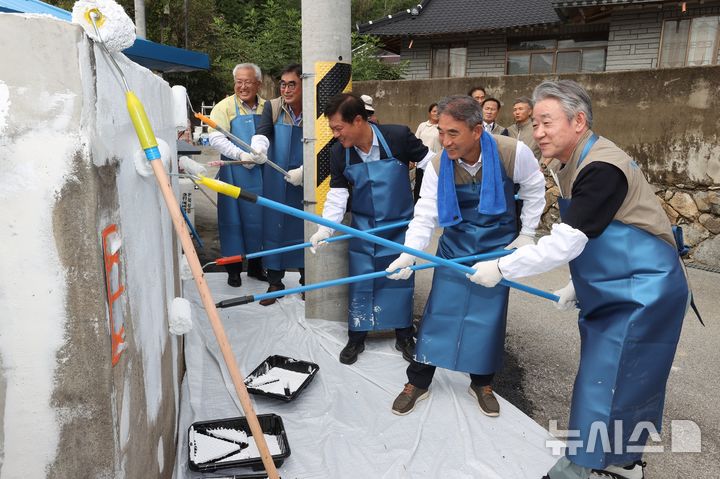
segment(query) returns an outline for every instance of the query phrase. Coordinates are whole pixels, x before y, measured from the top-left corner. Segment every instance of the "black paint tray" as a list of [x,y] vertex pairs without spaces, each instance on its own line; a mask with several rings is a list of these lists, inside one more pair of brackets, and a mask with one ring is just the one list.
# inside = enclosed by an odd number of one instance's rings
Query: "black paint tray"
[[[264,434],[277,436],[280,447],[280,453],[271,456],[277,468],[281,466],[286,458],[290,456],[291,451],[281,417],[275,414],[264,414],[256,416]],[[209,472],[221,469],[244,467],[251,467],[255,471],[264,469],[261,457],[243,459],[235,461],[219,462],[220,458],[213,462],[197,464],[189,457],[189,468],[194,471],[203,472]],[[224,428],[235,429],[243,431],[250,437],[252,435],[246,417],[236,417],[220,420],[200,421],[192,424],[188,431],[188,444],[190,440],[190,430],[194,428],[197,433],[206,434],[207,429]]]
[[245,381],[247,385],[249,381],[268,372],[272,367],[279,367],[291,371],[308,374],[307,379],[299,386],[297,390],[288,395],[269,392],[247,386],[248,392],[252,394],[270,397],[288,402],[296,399],[299,395],[307,386],[312,381],[319,369],[318,365],[314,363],[298,360],[283,356],[277,355],[270,356],[247,376]]

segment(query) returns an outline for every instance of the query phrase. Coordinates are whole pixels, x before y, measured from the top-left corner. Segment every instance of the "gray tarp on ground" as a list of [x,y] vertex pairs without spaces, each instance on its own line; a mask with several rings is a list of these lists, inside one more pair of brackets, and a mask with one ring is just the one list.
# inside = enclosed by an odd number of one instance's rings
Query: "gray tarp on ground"
[[[366,350],[353,366],[339,364],[337,357],[346,340],[346,326],[342,323],[319,320],[305,320],[303,304],[298,295],[292,295],[267,308],[255,303],[219,311],[243,375],[248,374],[268,356],[278,354],[317,363],[320,369],[313,382],[295,401],[288,403],[253,395],[256,414],[275,413],[282,417],[292,453],[279,471],[284,479],[299,478],[431,478],[538,479],[556,462],[544,442],[552,437],[538,424],[500,397],[502,416],[495,418],[484,417],[468,390],[469,378],[462,373],[437,370],[429,398],[419,404],[412,414],[402,417],[391,414],[391,404],[406,382],[405,369],[407,364],[395,349],[393,339],[368,340]],[[175,479],[203,477],[187,468],[187,428],[196,421],[243,416],[211,329],[202,309],[194,282],[185,282],[185,295],[193,304],[194,328],[186,337],[185,349],[187,372],[183,386]],[[206,275],[216,301],[240,295],[264,293],[267,284],[245,279],[241,289],[227,287],[225,273]],[[298,275],[290,273],[286,283],[288,287],[297,286]],[[234,469],[235,473],[250,472],[246,469]]]

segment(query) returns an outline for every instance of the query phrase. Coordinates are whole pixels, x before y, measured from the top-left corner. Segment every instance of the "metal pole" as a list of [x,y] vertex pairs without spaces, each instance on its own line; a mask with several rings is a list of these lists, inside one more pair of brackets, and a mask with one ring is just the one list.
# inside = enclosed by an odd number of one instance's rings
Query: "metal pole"
[[146,39],[146,27],[145,4],[145,0],[134,0],[135,19],[136,33],[137,38]]
[[[305,140],[304,153],[304,189],[305,211],[321,215],[323,211],[315,209],[318,199],[318,186],[316,178],[324,172],[316,170],[316,149],[322,148],[323,141],[315,128],[315,124],[318,120],[316,100],[317,62],[351,63],[351,17],[350,0],[302,0],[302,49],[303,85],[303,135]],[[313,255],[308,251],[305,255],[306,279],[307,283],[316,283],[332,278],[347,276],[348,268],[348,258],[347,245],[340,245],[320,255]],[[307,318],[321,318],[342,321],[347,321],[348,303],[347,287],[339,290],[317,290],[306,295],[305,313]],[[317,228],[315,224],[305,223],[305,239],[315,232]]]

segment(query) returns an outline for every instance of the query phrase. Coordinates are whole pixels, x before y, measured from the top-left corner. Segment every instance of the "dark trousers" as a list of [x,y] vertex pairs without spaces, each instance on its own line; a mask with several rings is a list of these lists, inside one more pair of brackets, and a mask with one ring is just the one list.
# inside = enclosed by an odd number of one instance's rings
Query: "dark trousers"
[[415,171],[415,181],[413,194],[415,203],[417,202],[420,196],[420,193],[422,181],[424,175],[424,171],[416,166]]
[[[267,269],[267,276],[269,285],[273,285],[277,286],[282,285],[282,280],[285,274],[285,270],[277,270]],[[300,278],[300,284],[303,285],[305,284],[305,275],[304,277],[305,269],[303,268],[299,268]]]
[[[348,334],[349,342],[354,343],[360,343],[364,341],[369,331],[356,331],[348,330]],[[412,337],[413,331],[413,327],[412,326],[405,328],[397,328],[395,331],[397,340],[406,339]]]
[[[407,374],[409,383],[418,388],[423,389],[428,389],[432,381],[436,366],[420,363],[413,360],[407,368]],[[472,384],[479,386],[491,385],[494,377],[494,373],[490,374],[484,375],[470,374]]]
[[[255,272],[253,273],[262,272],[262,258],[255,258],[253,259],[247,260],[247,269],[248,273]],[[243,270],[243,262],[238,262],[225,265],[226,271],[230,274],[240,274]]]

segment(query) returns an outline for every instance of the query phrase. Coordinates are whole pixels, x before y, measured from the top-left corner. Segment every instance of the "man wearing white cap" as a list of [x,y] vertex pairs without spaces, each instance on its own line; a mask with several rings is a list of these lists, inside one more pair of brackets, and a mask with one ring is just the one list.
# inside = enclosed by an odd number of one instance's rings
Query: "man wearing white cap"
[[360,97],[365,105],[365,109],[368,113],[368,121],[372,122],[379,125],[379,121],[377,119],[373,105],[373,98],[368,95],[362,95]]

